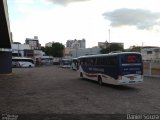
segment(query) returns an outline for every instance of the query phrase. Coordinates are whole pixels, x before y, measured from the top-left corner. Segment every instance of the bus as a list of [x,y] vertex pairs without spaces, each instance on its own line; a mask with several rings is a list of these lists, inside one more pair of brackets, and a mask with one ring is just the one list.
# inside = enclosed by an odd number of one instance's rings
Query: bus
[[78,58],[79,60],[79,73],[81,78],[85,78],[93,80],[95,80],[101,85],[102,83],[115,84],[113,85],[131,84],[142,83],[143,81],[143,68],[142,57],[140,53],[134,52],[120,52],[122,53],[102,54],[96,55],[82,56]]
[[30,58],[22,57],[12,57],[12,67],[35,67],[34,60]]
[[73,70],[77,70],[78,68],[78,58],[73,58],[71,62],[71,69]]
[[53,57],[51,56],[42,56],[41,59],[41,64],[45,65],[49,65],[53,64]]
[[65,68],[70,68],[71,66],[71,60],[69,59],[61,59],[60,62],[60,67]]

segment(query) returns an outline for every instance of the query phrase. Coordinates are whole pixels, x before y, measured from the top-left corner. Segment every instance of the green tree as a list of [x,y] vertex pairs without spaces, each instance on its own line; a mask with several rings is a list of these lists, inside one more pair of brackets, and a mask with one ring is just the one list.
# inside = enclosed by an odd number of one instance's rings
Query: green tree
[[41,46],[41,49],[44,53],[45,51],[45,47]]
[[109,43],[111,44],[107,43],[105,46],[105,48],[101,48],[100,53],[104,54],[115,51],[124,51],[123,45],[116,43]]
[[129,50],[131,52],[141,52],[141,46],[136,46],[134,45],[130,47]]
[[52,51],[52,47],[41,47],[41,49],[44,53],[45,52],[46,55],[52,56],[52,52],[50,51]]
[[62,43],[56,42],[52,44],[51,51],[50,51],[52,56],[55,57],[63,57],[64,49],[65,47]]
[[52,56],[52,47],[45,47],[45,51],[46,55]]
[[50,56],[57,57],[63,57],[63,52],[65,47],[64,46],[64,45],[58,42],[54,43],[53,43],[51,47],[46,46],[48,47],[42,47],[41,49],[44,53],[45,51],[45,54]]

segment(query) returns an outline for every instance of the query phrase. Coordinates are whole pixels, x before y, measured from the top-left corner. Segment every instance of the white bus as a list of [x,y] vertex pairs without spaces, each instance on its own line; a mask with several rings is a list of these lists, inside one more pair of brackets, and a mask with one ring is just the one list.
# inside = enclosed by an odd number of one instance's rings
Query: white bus
[[41,59],[41,63],[45,65],[48,65],[53,64],[53,57],[51,56],[42,56]]
[[64,59],[60,60],[60,67],[65,68],[70,68],[71,66],[71,60],[69,59]]
[[13,57],[12,60],[12,67],[35,67],[34,60],[30,58],[22,57]]
[[79,67],[80,77],[98,81],[99,84],[106,83],[118,85],[125,84],[129,84],[142,83],[143,81],[143,67],[142,58],[140,53],[132,52],[120,52],[122,53],[103,54],[95,55],[91,55],[79,57]]

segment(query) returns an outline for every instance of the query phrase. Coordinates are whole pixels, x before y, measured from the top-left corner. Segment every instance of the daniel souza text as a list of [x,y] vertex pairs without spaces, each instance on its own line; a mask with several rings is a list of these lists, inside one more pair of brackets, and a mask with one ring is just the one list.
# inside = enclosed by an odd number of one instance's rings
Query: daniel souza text
[[160,114],[127,114],[127,120],[160,120]]

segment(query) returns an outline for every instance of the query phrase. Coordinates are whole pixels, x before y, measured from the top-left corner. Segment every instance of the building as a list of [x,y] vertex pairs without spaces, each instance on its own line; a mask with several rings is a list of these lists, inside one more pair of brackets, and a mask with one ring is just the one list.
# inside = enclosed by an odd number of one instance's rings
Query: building
[[40,49],[41,47],[41,45],[39,43],[38,36],[34,36],[34,38],[26,38],[25,43],[25,44],[29,44],[32,50],[33,49]]
[[30,57],[34,59],[40,57],[44,56],[46,54],[41,50],[34,50],[30,48],[32,47],[28,44],[22,44],[18,42],[15,42],[11,44],[12,48],[12,56],[17,57]]
[[39,58],[43,56],[45,56],[45,52],[44,52],[41,50],[34,50],[34,57]]
[[82,48],[86,48],[86,40],[85,39],[79,40],[75,40],[77,39],[73,40],[67,40],[66,45],[66,47],[71,48],[79,49]]
[[141,51],[142,57],[144,61],[160,62],[160,47],[149,46],[146,46],[142,47]]
[[48,42],[50,43],[46,43],[45,46],[46,47],[52,47],[53,42]]
[[105,48],[106,46],[106,42],[98,42],[98,47],[101,48]]
[[64,58],[69,59],[73,58],[72,57],[72,51],[76,50],[75,49],[67,47],[67,48],[64,49]]
[[[12,56],[16,57],[20,56],[18,57],[24,57],[25,55],[25,57],[29,56],[33,57],[33,50],[31,50],[31,48],[29,44],[22,44],[18,42],[14,42],[11,44],[12,48]],[[32,56],[31,54],[32,52]]]
[[80,48],[86,48],[86,43],[85,39],[81,39],[83,40],[78,40],[79,45],[80,43]]
[[91,48],[79,49],[75,49],[71,51],[71,54],[72,58],[75,58],[86,55],[93,55],[100,54],[100,52],[101,48],[99,48],[93,47],[95,48]]

